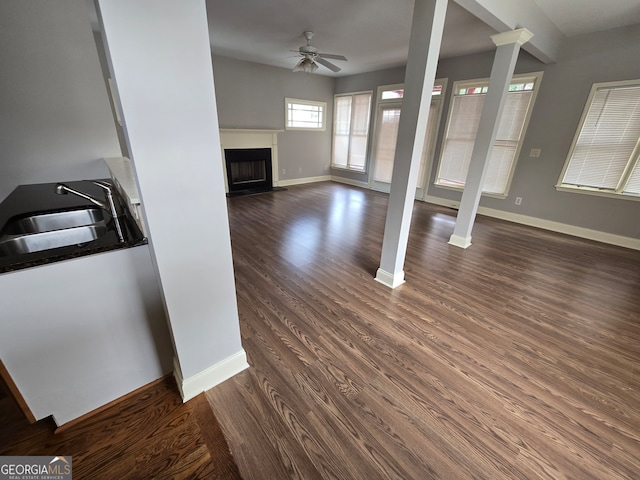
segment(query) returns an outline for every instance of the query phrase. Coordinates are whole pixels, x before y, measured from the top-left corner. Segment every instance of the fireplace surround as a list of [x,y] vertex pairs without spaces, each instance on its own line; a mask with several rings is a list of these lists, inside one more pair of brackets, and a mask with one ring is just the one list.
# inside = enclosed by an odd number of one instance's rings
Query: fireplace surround
[[[278,186],[278,149],[277,134],[283,130],[258,129],[220,129],[220,136],[226,193],[232,194],[253,188],[266,190],[269,180],[272,188]],[[271,166],[269,170],[268,165],[260,166],[260,157],[268,152],[270,153]],[[232,167],[228,165],[231,158],[231,163],[236,165]],[[234,186],[234,180],[239,180],[238,184]],[[237,160],[243,156],[246,160]],[[260,184],[263,180],[265,184]]]

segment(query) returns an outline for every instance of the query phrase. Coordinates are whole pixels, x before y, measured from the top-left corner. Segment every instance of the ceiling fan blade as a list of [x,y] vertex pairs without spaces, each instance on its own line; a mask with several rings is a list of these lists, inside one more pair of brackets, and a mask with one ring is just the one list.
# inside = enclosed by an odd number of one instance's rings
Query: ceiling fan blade
[[315,61],[328,68],[334,72],[338,72],[342,69],[341,68],[329,62],[321,57],[319,57],[319,56],[315,58]]
[[321,57],[326,58],[338,60],[347,61],[347,59],[346,57],[342,55],[333,54],[321,53],[316,54]]

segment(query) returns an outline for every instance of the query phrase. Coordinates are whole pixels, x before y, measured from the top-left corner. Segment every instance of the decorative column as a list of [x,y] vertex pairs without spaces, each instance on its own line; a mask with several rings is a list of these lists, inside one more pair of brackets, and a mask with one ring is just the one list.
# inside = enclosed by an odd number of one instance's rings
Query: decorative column
[[426,134],[427,121],[437,66],[448,0],[415,0],[404,88],[402,111],[399,122],[398,133],[382,249],[381,261],[375,280],[392,288],[404,283],[404,273],[403,269],[420,162]]
[[490,36],[497,47],[487,93],[481,116],[467,176],[457,217],[456,225],[448,243],[461,248],[468,248],[471,244],[471,235],[483,188],[484,178],[492,151],[503,109],[521,46],[534,36],[529,30],[523,28]]
[[143,213],[149,231],[149,244],[171,331],[175,353],[174,375],[185,401],[214,386],[249,366],[241,342],[233,268],[214,82],[205,1],[159,0],[97,0],[98,11],[111,74],[114,79],[128,147],[142,200]]

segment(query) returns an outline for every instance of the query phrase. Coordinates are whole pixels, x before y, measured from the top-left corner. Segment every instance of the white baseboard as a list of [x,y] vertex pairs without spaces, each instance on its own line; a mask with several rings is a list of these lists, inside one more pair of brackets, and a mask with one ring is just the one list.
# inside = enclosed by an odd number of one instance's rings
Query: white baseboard
[[324,175],[322,176],[299,178],[284,180],[280,180],[273,185],[282,187],[305,184],[327,181],[334,181],[338,183],[341,183],[364,188],[369,188],[368,182],[355,180],[333,175]]
[[330,179],[332,181],[336,182],[350,185],[365,188],[369,188],[369,186],[368,182],[364,181],[353,180],[348,178],[343,177],[334,175],[332,175]]
[[176,356],[174,359],[174,375],[184,403],[203,392],[212,388],[249,367],[246,357],[246,351],[242,350],[201,372],[186,379],[183,378]]
[[295,185],[312,183],[325,181],[329,181],[333,178],[329,175],[322,175],[324,176],[309,177],[292,179],[284,180],[280,180],[277,182],[277,186],[285,187]]
[[405,283],[404,274],[404,270],[394,275],[379,268],[377,269],[375,280],[384,285],[393,289],[404,283]]
[[[640,239],[637,239],[595,230],[529,216],[480,206],[478,209],[478,214],[538,228],[600,242],[632,249],[636,250],[640,250]],[[452,208],[459,208],[459,202],[428,195],[425,199],[426,202]]]

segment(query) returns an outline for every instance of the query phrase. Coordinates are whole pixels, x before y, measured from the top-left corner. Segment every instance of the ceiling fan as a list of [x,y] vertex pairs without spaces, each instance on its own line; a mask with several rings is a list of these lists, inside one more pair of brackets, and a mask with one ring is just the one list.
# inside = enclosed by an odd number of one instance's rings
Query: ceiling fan
[[341,68],[326,60],[327,58],[336,60],[347,61],[346,57],[342,55],[319,53],[317,48],[311,45],[311,40],[315,34],[309,30],[302,33],[307,40],[307,44],[300,47],[297,51],[302,58],[294,68],[294,72],[300,72],[312,73],[318,69],[318,64],[330,69],[334,72],[339,72]]

